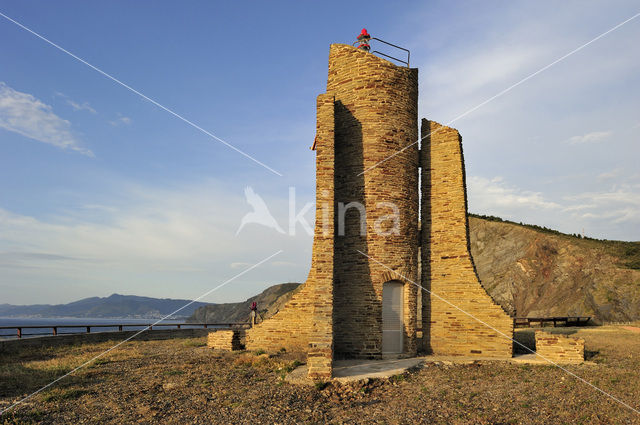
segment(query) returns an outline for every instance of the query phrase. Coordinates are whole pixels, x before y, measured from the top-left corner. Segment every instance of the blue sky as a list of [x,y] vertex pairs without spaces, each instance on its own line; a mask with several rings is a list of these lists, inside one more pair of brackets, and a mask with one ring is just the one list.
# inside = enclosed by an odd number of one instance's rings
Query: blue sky
[[[630,1],[594,2],[373,2],[346,4],[342,2],[276,2],[248,4],[200,2],[0,2],[0,11],[280,172],[277,176],[1,17],[0,21],[0,303],[66,302],[86,296],[120,293],[192,299],[280,249],[283,253],[204,298],[212,303],[242,300],[275,283],[306,279],[313,240],[299,224],[294,237],[253,225],[235,235],[242,216],[250,210],[242,193],[248,185],[264,198],[282,228],[287,228],[289,187],[295,187],[298,211],[314,198],[314,155],[309,149],[315,133],[315,97],[325,90],[329,44],[350,43],[364,25],[376,36],[410,48],[412,63],[420,72],[420,116],[445,123],[639,12],[639,4]],[[640,17],[452,124],[462,132],[466,160],[470,210],[596,237],[640,241],[640,96]],[[313,224],[313,208],[306,219]]]

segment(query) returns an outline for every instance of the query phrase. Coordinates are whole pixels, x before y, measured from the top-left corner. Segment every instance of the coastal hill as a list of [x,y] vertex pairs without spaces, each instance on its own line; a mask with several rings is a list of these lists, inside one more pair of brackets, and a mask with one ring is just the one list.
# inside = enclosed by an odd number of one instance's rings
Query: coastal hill
[[212,304],[200,307],[194,313],[187,321],[193,323],[249,322],[250,314],[250,306],[252,302],[256,302],[260,314],[263,319],[270,317],[278,311],[291,297],[300,285],[299,283],[284,283],[271,286],[261,293],[242,302],[218,304]]
[[592,316],[596,322],[611,321],[631,321],[640,319],[640,242],[629,242],[591,239],[576,235],[564,234],[547,228],[504,221],[495,217],[482,217],[473,215],[469,218],[471,251],[481,281],[492,297],[512,315],[523,317],[576,316]]
[[[46,304],[38,305],[20,305],[0,304],[0,317],[31,318],[125,318],[160,319],[172,313],[190,302],[189,300],[173,299],[162,299],[129,295],[112,294],[108,297],[90,297],[66,304],[50,305]],[[182,318],[190,316],[197,308],[207,304],[202,302],[195,302],[176,314],[171,318]]]

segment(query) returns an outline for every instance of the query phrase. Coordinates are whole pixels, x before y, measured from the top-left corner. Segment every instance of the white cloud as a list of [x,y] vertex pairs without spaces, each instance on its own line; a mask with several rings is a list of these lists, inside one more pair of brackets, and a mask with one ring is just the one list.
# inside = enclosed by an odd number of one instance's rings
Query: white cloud
[[620,176],[622,170],[621,168],[617,168],[610,171],[601,173],[597,176],[597,180],[600,181],[608,180],[616,178]]
[[[629,179],[627,183],[614,183],[609,189],[587,191],[578,194],[552,197],[538,192],[527,191],[506,183],[501,177],[490,179],[474,176],[468,179],[469,208],[471,212],[489,215],[494,215],[511,220],[546,226],[568,233],[580,232],[585,229],[588,236],[611,239],[637,240],[640,235],[637,231],[637,224],[640,224],[640,185]],[[631,231],[625,229],[636,229]]]
[[473,212],[497,214],[503,214],[506,216],[511,216],[518,211],[534,209],[543,209],[547,210],[560,208],[559,204],[545,199],[542,193],[524,190],[508,184],[500,177],[489,179],[477,176],[473,176],[468,179],[468,186],[469,202]]
[[563,208],[562,212],[568,212],[581,211],[583,210],[596,208],[598,206],[594,203],[588,203],[586,204],[581,204],[573,205]]
[[93,114],[97,114],[96,110],[90,106],[88,102],[84,102],[80,104],[70,99],[65,100],[74,110],[79,111],[85,110]]
[[466,52],[459,52],[444,57],[437,63],[433,63],[425,66],[423,91],[427,93],[424,106],[428,110],[434,110],[441,114],[443,120],[453,119],[469,109],[484,101],[492,95],[512,84],[539,60],[541,49],[534,45],[505,47],[501,45],[486,50]]
[[76,111],[80,111],[84,110],[89,112],[93,114],[97,114],[97,111],[87,102],[80,103],[76,102],[63,93],[61,92],[55,92],[55,95],[63,98],[68,105],[72,107]]
[[579,215],[578,218],[589,220],[608,220],[614,223],[640,222],[640,213],[639,209],[626,207],[627,208],[607,209],[601,209],[600,211],[588,212]]
[[[220,183],[210,183],[170,188],[124,184],[110,200],[98,199],[83,203],[72,209],[68,206],[55,216],[39,217],[16,213],[0,207],[0,292],[6,285],[18,283],[41,285],[41,290],[34,294],[15,293],[13,302],[43,302],[48,297],[67,302],[74,298],[117,292],[134,293],[142,295],[190,298],[196,297],[282,248],[286,252],[236,282],[227,286],[205,301],[239,301],[260,292],[268,285],[297,279],[303,280],[308,272],[312,238],[302,232],[293,237],[257,226],[236,237],[235,232],[247,207],[242,190],[245,185],[238,185],[237,192]],[[286,223],[287,192],[285,187],[281,197],[264,196],[279,223]],[[62,288],[75,282],[83,287],[66,292]]]
[[576,201],[588,203],[580,206],[583,208],[571,207],[567,208],[566,211],[575,212],[574,217],[593,220],[606,220],[615,223],[640,223],[640,191],[637,185],[625,184],[618,185],[607,191],[587,192],[565,197],[565,201],[572,202]]
[[118,209],[114,207],[106,205],[94,204],[87,204],[80,206],[83,208],[89,210],[93,210],[104,211],[112,213],[114,213],[118,211]]
[[612,131],[595,131],[597,132],[592,132],[581,135],[578,135],[568,138],[565,143],[574,144],[595,143],[603,141],[609,138],[613,133]]
[[91,157],[95,156],[92,151],[81,146],[78,139],[71,133],[71,124],[54,113],[51,106],[44,103],[30,94],[17,91],[7,86],[4,82],[0,82],[0,127],[32,139],[55,146],[62,149],[69,149]]
[[295,263],[288,261],[275,261],[271,262],[272,265],[278,267],[295,267],[296,265]]
[[566,197],[567,200],[588,200],[597,204],[606,205],[610,205],[613,203],[618,203],[635,205],[640,207],[640,198],[639,194],[634,192],[633,187],[627,184],[623,184],[619,189],[610,191],[592,192],[587,192],[576,195]]
[[114,119],[116,120],[109,121],[110,124],[115,127],[123,125],[129,125],[132,123],[132,119],[126,116],[121,115],[123,114],[118,114],[118,118]]

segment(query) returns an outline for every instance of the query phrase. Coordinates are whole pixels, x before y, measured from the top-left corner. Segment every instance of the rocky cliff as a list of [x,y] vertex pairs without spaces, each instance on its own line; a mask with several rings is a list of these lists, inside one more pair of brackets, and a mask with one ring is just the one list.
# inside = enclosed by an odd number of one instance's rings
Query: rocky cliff
[[492,297],[513,315],[535,317],[577,315],[593,316],[596,321],[618,321],[637,320],[640,316],[640,242],[605,241],[582,238],[576,235],[567,235],[537,226],[528,226],[504,221],[491,217],[486,219],[471,215],[469,220],[471,252],[481,281]]
[[300,285],[299,283],[284,283],[269,287],[261,293],[242,302],[235,303],[215,304],[208,305],[198,308],[187,321],[193,323],[206,323],[249,322],[250,312],[250,304],[256,301],[261,318],[265,319],[276,313],[291,297],[295,291]]

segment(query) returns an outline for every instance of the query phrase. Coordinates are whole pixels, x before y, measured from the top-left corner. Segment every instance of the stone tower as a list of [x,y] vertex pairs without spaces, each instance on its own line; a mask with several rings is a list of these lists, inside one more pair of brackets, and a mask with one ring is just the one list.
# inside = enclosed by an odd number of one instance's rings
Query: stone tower
[[[334,271],[334,345],[336,357],[379,357],[382,352],[382,303],[383,283],[390,281],[402,282],[404,335],[399,338],[404,346],[402,352],[416,354],[416,286],[410,282],[418,282],[418,175],[417,171],[418,157],[417,98],[418,91],[417,70],[395,65],[372,54],[344,45],[333,45],[330,52],[327,95],[333,96],[335,108],[335,201],[337,206]],[[399,213],[396,220],[384,218],[395,212]],[[317,141],[316,150],[322,149],[322,140]]]
[[[327,92],[317,98],[316,161],[316,219],[311,269],[306,282],[277,314],[247,332],[246,348],[305,350],[308,354],[309,377],[321,379],[331,378],[333,358],[378,358],[387,353],[414,355],[421,349],[445,354],[511,356],[511,342],[499,334],[512,335],[511,320],[490,298],[479,283],[468,249],[464,172],[460,139],[455,130],[431,131],[438,124],[423,121],[423,149],[418,151],[417,69],[397,66],[372,54],[347,45],[333,44],[330,50]],[[491,323],[486,326],[439,299],[437,290],[442,292],[441,298]],[[419,342],[417,335],[418,316],[422,318],[424,336]],[[422,190],[422,227],[419,233],[419,190]],[[419,248],[422,244],[422,277],[418,274]],[[417,186],[421,166],[422,188]],[[418,295],[422,300],[422,309],[418,311]]]

